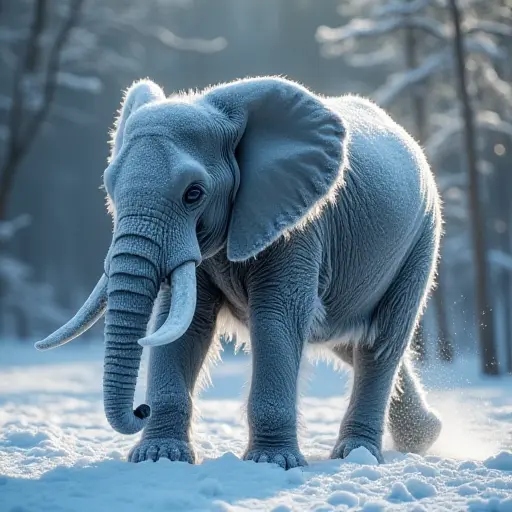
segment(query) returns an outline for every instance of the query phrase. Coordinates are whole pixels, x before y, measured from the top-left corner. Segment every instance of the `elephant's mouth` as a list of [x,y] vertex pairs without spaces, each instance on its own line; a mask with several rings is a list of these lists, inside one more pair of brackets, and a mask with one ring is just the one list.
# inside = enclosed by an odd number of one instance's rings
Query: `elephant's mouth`
[[[175,341],[185,333],[192,321],[196,306],[196,262],[188,261],[178,266],[171,272],[166,280],[169,284],[171,289],[171,305],[167,319],[157,331],[139,340],[140,345],[149,347],[163,345]],[[107,308],[108,298],[108,278],[104,273],[87,300],[73,318],[45,339],[37,342],[34,346],[39,350],[45,350],[55,348],[65,344],[87,331],[104,315]]]

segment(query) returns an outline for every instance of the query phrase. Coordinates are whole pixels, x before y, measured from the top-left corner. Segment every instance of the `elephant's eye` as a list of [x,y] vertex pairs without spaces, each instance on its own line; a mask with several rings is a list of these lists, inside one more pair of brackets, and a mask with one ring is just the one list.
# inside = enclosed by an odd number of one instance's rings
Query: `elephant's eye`
[[198,185],[191,185],[186,191],[184,195],[184,199],[185,203],[190,204],[196,203],[197,202],[201,199],[204,193],[203,189]]

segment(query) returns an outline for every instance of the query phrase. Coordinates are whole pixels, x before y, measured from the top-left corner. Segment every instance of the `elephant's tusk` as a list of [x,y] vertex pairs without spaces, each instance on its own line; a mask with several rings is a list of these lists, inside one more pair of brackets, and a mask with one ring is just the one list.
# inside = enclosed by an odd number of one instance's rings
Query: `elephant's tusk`
[[71,320],[70,320],[63,326],[46,338],[35,343],[35,348],[39,350],[45,350],[58,347],[67,343],[82,334],[95,324],[105,313],[107,302],[107,290],[108,278],[104,273],[84,304]]
[[170,343],[178,339],[186,332],[192,321],[195,312],[197,291],[196,290],[196,264],[192,261],[183,264],[175,269],[171,275],[171,301],[169,313],[167,318],[163,325],[154,333],[139,340],[139,344],[143,346],[158,346]]

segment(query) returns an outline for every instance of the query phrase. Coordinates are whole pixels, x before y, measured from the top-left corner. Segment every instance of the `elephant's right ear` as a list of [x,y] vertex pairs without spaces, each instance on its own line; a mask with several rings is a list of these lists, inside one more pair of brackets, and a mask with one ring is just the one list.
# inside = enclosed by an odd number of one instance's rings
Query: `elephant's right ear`
[[239,176],[240,185],[234,198],[227,236],[227,258],[233,262],[245,261],[256,256],[283,235],[318,215],[324,205],[333,199],[343,182],[346,165],[346,129],[340,115],[322,98],[295,82],[278,77],[262,77],[245,79],[214,87],[206,92],[204,98],[229,120],[228,129],[223,133],[230,133],[233,149],[233,167]]
[[157,101],[165,100],[165,96],[164,92],[160,86],[148,79],[135,81],[125,92],[118,118],[116,120],[111,136],[111,152],[109,162],[119,153],[123,143],[124,131],[126,122],[130,115],[143,105]]

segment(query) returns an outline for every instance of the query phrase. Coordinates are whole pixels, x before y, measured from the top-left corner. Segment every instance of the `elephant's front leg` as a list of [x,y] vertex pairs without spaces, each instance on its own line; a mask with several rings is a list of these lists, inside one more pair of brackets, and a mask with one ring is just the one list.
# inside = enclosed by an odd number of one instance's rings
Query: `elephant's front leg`
[[248,406],[249,444],[243,458],[257,462],[276,463],[286,469],[308,465],[299,448],[297,434],[297,384],[300,364],[314,301],[313,294],[301,288],[287,288],[283,290],[276,286],[270,295],[263,293],[251,298],[251,343],[253,362],[252,380]]
[[[196,456],[191,442],[190,431],[193,409],[193,398],[196,381],[211,345],[216,316],[220,307],[220,296],[198,269],[197,307],[193,321],[185,335],[171,344],[150,348],[147,384],[147,402],[151,408],[151,417],[138,443],[133,447],[128,456],[128,461],[135,462],[165,458],[175,461],[196,462]],[[170,299],[168,290],[160,292],[157,316],[154,327],[155,331],[165,321],[169,308]]]

